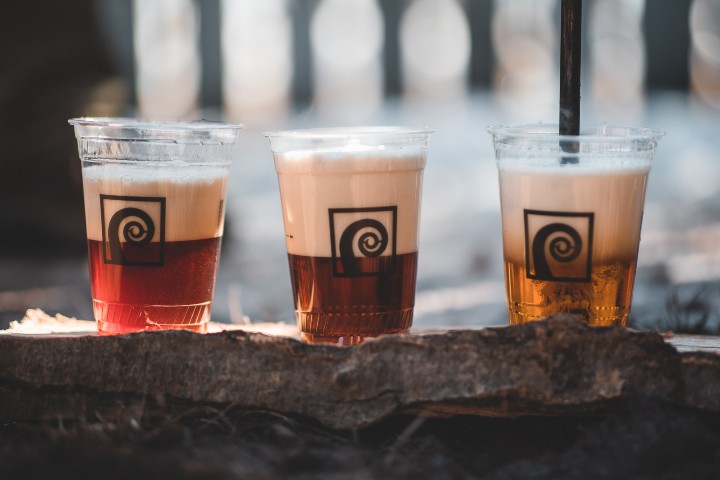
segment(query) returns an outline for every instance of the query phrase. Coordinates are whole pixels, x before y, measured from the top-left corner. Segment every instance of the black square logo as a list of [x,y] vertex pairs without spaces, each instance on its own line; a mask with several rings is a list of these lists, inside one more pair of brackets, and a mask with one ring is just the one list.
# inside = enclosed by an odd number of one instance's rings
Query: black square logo
[[593,230],[594,226],[594,213],[586,213],[544,211],[525,209],[524,214],[526,274],[527,278],[538,280],[573,282],[589,282],[591,278]]
[[151,267],[164,265],[166,200],[164,197],[145,197],[106,195],[100,194],[103,247],[103,259],[106,264],[129,266],[140,266]]
[[330,208],[329,213],[331,252],[333,268],[333,275],[337,277],[354,277],[375,276],[393,271],[395,261],[396,249],[397,206],[386,206],[382,207],[354,208]]

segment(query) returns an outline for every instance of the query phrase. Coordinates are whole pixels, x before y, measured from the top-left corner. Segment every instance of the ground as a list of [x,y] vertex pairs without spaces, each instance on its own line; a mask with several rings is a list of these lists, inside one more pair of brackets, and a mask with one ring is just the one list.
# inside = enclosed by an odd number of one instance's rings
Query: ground
[[174,479],[332,479],[336,478],[377,479],[385,478],[484,479],[662,478],[717,478],[720,471],[720,417],[639,400],[606,417],[552,417],[507,419],[480,417],[433,418],[401,416],[391,418],[373,426],[355,431],[330,431],[311,421],[264,411],[219,410],[211,407],[191,409],[177,416],[168,416],[161,411],[140,412],[118,406],[118,418],[95,418],[73,423],[62,419],[40,423],[11,422],[0,425],[0,479],[32,478]]

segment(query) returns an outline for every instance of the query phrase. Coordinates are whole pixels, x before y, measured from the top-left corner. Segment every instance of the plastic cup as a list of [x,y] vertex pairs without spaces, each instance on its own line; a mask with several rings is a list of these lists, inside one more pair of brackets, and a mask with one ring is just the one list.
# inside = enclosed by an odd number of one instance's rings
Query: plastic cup
[[557,125],[501,125],[488,128],[493,138],[499,174],[506,290],[510,324],[518,324],[538,320],[560,312],[578,314],[591,326],[626,326],[630,311],[637,260],[646,186],[657,144],[664,134],[660,131],[644,128],[605,126],[583,128],[579,136],[559,136]]
[[170,123],[150,122],[124,118],[76,118],[69,121],[74,127],[81,159],[88,244],[88,253],[93,309],[99,333],[104,335],[163,329],[186,329],[204,333],[209,320],[224,221],[226,189],[232,150],[242,125],[207,122]]
[[422,181],[431,129],[422,128],[387,127],[359,127],[271,132],[266,134],[270,141],[278,176],[296,317],[304,340],[311,343],[357,344],[367,337],[408,331],[412,322],[415,294]]

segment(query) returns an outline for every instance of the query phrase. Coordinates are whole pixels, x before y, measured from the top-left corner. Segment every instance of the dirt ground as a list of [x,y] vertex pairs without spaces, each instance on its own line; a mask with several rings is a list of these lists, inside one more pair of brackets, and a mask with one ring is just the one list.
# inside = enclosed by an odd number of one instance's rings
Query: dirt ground
[[0,425],[0,478],[7,480],[24,478],[181,479],[382,479],[386,478],[475,479],[512,479],[630,478],[635,479],[718,478],[720,467],[720,417],[637,400],[614,415],[594,418],[557,417],[506,419],[479,417],[431,418],[421,417],[395,417],[371,427],[354,431],[332,431],[306,420],[263,411],[219,410],[211,407],[190,409],[179,415],[169,416],[161,411],[143,412],[119,406],[117,418],[92,418],[78,423],[60,419],[44,423],[4,422]]

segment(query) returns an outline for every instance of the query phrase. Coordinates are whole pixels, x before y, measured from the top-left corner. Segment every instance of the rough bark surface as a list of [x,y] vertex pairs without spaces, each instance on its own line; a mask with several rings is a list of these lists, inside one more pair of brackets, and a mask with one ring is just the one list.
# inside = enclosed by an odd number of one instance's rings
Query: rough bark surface
[[513,416],[595,414],[610,411],[633,399],[642,398],[720,412],[720,357],[712,353],[680,353],[659,334],[619,329],[591,329],[573,317],[557,316],[546,321],[520,326],[381,337],[350,348],[308,345],[291,338],[236,331],[202,335],[179,331],[153,332],[113,337],[0,335],[0,419],[80,418],[128,404],[149,402],[162,406],[199,404],[268,411],[309,417],[330,428],[341,429],[365,427],[394,414]]

